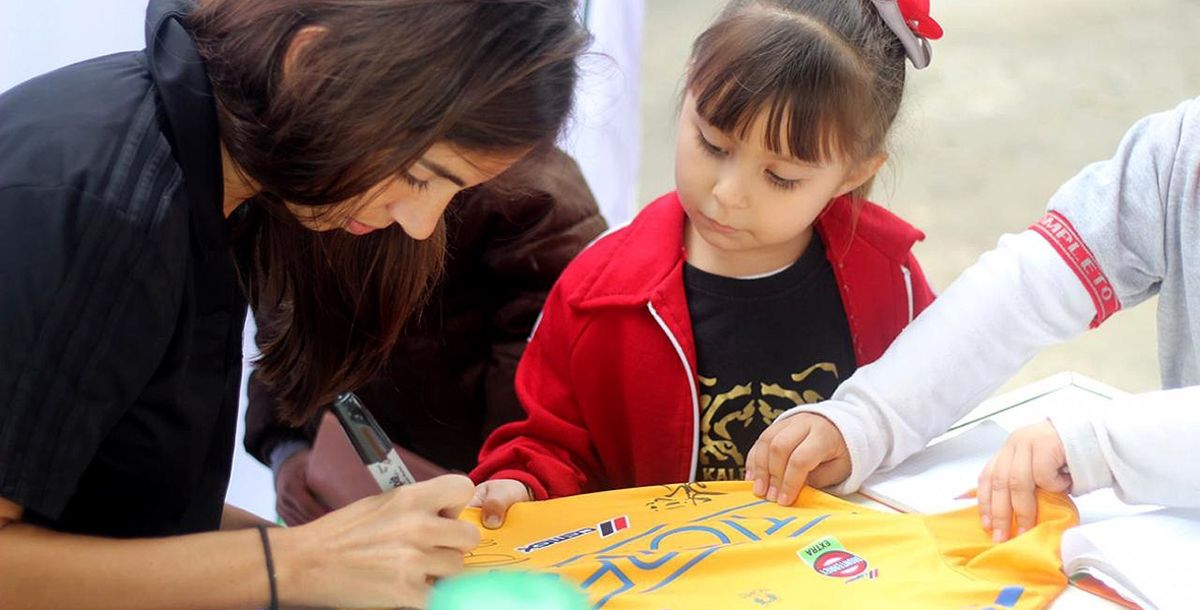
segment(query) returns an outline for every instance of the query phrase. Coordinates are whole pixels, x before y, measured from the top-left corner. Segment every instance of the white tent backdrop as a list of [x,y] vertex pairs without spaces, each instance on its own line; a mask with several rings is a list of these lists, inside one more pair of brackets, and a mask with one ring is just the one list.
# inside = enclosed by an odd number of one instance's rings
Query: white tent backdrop
[[643,0],[591,0],[583,4],[585,20],[593,36],[593,43],[581,64],[581,81],[578,86],[575,112],[561,141],[564,149],[577,159],[610,227],[626,224],[638,212],[637,191],[640,157],[640,113],[639,82],[643,36],[644,10]]
[[0,0],[0,92],[36,75],[89,58],[116,52],[144,48],[144,20],[146,0]]

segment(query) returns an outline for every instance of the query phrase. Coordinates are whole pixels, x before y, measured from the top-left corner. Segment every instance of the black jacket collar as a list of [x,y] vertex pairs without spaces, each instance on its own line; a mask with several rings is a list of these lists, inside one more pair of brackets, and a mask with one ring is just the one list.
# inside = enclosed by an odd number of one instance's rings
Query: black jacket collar
[[155,84],[169,127],[169,135],[176,158],[182,169],[196,236],[202,257],[225,247],[222,170],[215,102],[203,62],[188,32],[181,23],[195,5],[187,0],[151,0],[148,6],[146,24],[146,54],[148,67]]

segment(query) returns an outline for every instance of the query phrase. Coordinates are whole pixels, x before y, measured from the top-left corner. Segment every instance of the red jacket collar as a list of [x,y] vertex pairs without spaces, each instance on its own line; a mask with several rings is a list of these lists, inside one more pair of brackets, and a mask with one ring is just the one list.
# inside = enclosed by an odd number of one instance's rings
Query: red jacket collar
[[[643,306],[673,278],[686,259],[683,242],[685,214],[676,192],[671,192],[652,202],[626,228],[608,236],[592,246],[604,260],[580,283],[580,287],[570,298],[579,307],[588,308],[612,306]],[[914,243],[924,238],[924,234],[887,210],[868,201],[856,207],[848,196],[834,200],[818,218],[815,229],[825,242],[828,259],[836,265],[855,246],[864,245],[875,249],[900,263],[904,260]]]

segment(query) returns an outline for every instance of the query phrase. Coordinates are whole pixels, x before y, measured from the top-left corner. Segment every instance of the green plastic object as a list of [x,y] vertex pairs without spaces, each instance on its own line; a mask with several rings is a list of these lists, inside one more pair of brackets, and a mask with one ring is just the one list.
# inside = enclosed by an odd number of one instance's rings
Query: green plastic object
[[429,610],[589,610],[590,606],[585,595],[575,587],[563,581],[558,575],[520,571],[494,571],[461,575],[441,582],[433,589],[429,602]]

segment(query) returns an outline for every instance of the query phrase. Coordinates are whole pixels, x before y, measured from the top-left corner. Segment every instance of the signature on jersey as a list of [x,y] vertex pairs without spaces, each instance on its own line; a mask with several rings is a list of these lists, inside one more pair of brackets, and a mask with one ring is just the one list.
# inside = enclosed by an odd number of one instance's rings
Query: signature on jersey
[[697,506],[711,501],[716,496],[725,495],[724,492],[711,491],[705,483],[684,483],[673,485],[663,485],[668,491],[664,494],[653,499],[645,505],[651,510],[658,511],[671,510],[691,506]]
[[464,557],[464,566],[478,568],[495,568],[515,565],[528,561],[529,557],[519,557],[506,552],[502,549],[497,548],[497,540],[484,538],[475,549]]

